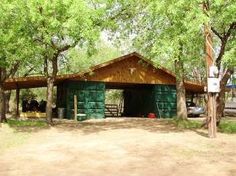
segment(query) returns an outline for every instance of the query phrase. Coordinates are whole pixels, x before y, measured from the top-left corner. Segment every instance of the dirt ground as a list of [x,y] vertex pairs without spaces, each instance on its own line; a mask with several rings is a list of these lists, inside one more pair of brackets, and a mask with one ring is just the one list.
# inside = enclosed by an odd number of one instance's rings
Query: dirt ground
[[40,130],[33,133],[29,140],[25,143],[17,147],[12,148],[4,152],[0,157],[0,176],[7,176],[101,176],[111,176],[115,175],[128,176],[149,176],[153,175],[164,176],[175,176],[179,175],[184,176],[212,176],[216,175],[223,176],[236,176],[236,135],[219,133],[216,139],[211,139],[207,138],[207,131],[201,130],[196,131],[188,130],[178,130],[164,121],[149,119],[104,119],[106,120],[89,121],[78,123],[67,122],[66,124],[59,124],[49,129]]

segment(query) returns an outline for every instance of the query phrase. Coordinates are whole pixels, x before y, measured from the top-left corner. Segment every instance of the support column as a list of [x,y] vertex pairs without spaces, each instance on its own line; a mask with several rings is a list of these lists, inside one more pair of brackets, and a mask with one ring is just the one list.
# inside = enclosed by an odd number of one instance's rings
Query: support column
[[[207,119],[208,125],[208,134],[210,138],[215,138],[216,136],[217,127],[216,124],[216,97],[215,93],[208,93],[208,104],[207,102],[208,115],[207,113],[208,117]],[[205,25],[205,51],[206,57],[205,57],[207,69],[207,79],[209,76],[209,68],[214,65],[213,58],[213,50],[212,39],[212,35],[210,27],[207,25]]]
[[20,117],[19,106],[20,92],[20,90],[17,84],[16,95],[16,116],[17,118]]
[[74,120],[77,121],[78,107],[77,95],[74,95]]

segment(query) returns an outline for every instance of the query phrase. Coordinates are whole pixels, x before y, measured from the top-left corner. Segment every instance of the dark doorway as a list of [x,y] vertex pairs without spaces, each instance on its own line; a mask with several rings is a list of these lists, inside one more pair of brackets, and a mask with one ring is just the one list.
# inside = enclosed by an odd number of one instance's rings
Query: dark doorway
[[105,113],[106,117],[114,117],[118,116],[118,117],[122,116],[127,117],[147,117],[148,113],[155,112],[156,112],[155,101],[155,97],[153,93],[153,89],[154,87],[153,85],[137,84],[119,84],[113,85],[109,84],[111,85],[106,85],[106,95],[105,106],[106,108]]

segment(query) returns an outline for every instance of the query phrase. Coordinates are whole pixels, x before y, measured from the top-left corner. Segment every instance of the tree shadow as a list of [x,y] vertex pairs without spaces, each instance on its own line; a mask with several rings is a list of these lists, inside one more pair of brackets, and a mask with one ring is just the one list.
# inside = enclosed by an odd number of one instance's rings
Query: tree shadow
[[[199,135],[204,137],[208,137],[207,133],[204,132],[198,129],[186,129],[180,128],[173,123],[169,120],[165,119],[161,119],[139,118],[108,118],[106,119],[93,119],[82,121],[78,121],[63,119],[54,119],[54,123],[52,127],[58,130],[61,132],[70,131],[77,132],[81,132],[86,135],[94,133],[98,133],[104,131],[116,130],[127,129],[137,129],[144,130],[149,132],[166,133],[177,133],[185,131],[192,131]],[[17,132],[35,133],[44,130],[50,129],[51,127],[52,126],[46,125],[42,126],[9,126],[12,128]],[[37,119],[42,122],[42,118],[41,120]]]
[[113,130],[126,129],[138,129],[145,130],[151,132],[165,133],[176,132],[181,132],[184,130],[178,128],[173,124],[172,124],[165,120],[156,119],[138,118],[112,118],[114,119],[94,120],[90,121],[90,120],[86,121],[78,122],[69,121],[62,123],[58,121],[55,125],[54,127],[58,129],[58,130],[69,131],[79,131],[85,134],[97,133],[103,131]]
[[12,127],[15,131],[16,132],[31,133],[35,133],[39,132],[43,130],[50,129],[50,126],[40,127],[26,126],[17,127],[13,126],[13,128],[11,125],[11,129]]
[[209,138],[208,135],[208,133],[206,132],[200,131],[197,129],[193,129],[192,131],[199,135],[203,137]]

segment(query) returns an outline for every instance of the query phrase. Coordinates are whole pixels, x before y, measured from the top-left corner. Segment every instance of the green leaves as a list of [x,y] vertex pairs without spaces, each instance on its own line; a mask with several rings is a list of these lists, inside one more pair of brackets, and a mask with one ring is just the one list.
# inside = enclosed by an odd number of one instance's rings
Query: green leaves
[[216,57],[218,60],[218,65],[222,64],[226,67],[231,67],[236,66],[236,60],[235,62],[236,52],[236,2],[235,0],[229,1],[219,0],[215,0],[210,3],[209,16],[210,25],[212,26],[215,37],[214,35],[216,49],[219,50]]
[[[32,28],[35,30],[33,36],[40,39],[38,41],[39,45],[43,44],[45,52],[49,49],[54,53],[54,51],[59,49],[65,45],[71,45],[71,43],[76,43],[80,44],[89,41],[89,42],[94,41],[98,38],[99,34],[99,26],[96,25],[94,19],[96,19],[97,10],[93,8],[90,4],[83,0],[56,0],[49,2],[41,0],[42,1],[30,1],[27,5],[30,11],[29,16],[32,26]],[[52,43],[54,42],[53,38],[57,38],[57,43]]]
[[[128,38],[133,41],[134,48],[150,58],[153,58],[154,62],[164,65],[173,65],[173,63],[176,59],[180,59],[185,62],[185,68],[191,70],[199,67],[203,68],[204,46],[204,24],[209,23],[217,29],[222,34],[228,30],[229,26],[236,18],[236,5],[235,0],[231,1],[217,0],[210,1],[210,10],[206,12],[203,11],[203,1],[201,0],[194,1],[184,0],[172,0],[168,1],[162,0],[148,0],[137,3],[132,0],[122,1],[124,0],[120,0],[113,2],[107,1],[108,13],[107,18],[113,26],[108,27],[112,33],[115,29],[115,34],[120,41]],[[225,62],[229,62],[232,63],[232,55],[235,51],[230,49],[232,47],[236,47],[231,44],[227,43],[227,50],[231,50],[228,54],[225,55]],[[217,48],[221,46],[217,43],[214,43]],[[182,47],[181,57],[180,55],[180,44]],[[232,41],[234,37],[233,36],[228,40]]]
[[24,1],[18,0],[14,1],[2,0],[0,6],[0,14],[1,12],[0,21],[0,67],[5,67],[10,69],[16,62],[20,61],[22,65],[27,64],[23,69],[23,70],[29,66],[31,69],[33,64],[38,71],[43,70],[43,65],[45,58],[49,61],[56,56],[58,57],[59,61],[64,57],[68,49],[75,46],[79,47],[86,46],[90,54],[94,52],[95,42],[99,39],[102,26],[103,18],[105,12],[104,7],[96,3],[101,0],[92,1],[78,0],[54,0],[50,1],[40,0],[34,0]]
[[1,25],[0,32],[0,57],[1,63],[0,61],[0,66],[4,68],[9,68],[19,61],[23,63],[27,57],[31,56],[32,53],[30,51],[28,47],[30,47],[31,43],[28,36],[27,37],[26,27],[25,27],[27,23],[26,22],[24,16],[24,10],[21,1],[8,1],[4,0],[0,5],[0,11],[1,15],[0,20],[0,27]]

